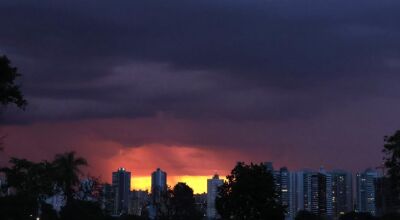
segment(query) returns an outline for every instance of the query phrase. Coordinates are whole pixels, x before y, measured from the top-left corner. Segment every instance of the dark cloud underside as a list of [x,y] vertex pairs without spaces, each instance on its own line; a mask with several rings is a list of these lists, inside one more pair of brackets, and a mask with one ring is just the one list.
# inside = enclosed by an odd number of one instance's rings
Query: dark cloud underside
[[[326,109],[369,95],[388,95],[382,85],[387,81],[399,80],[400,45],[398,40],[400,36],[398,24],[400,4],[396,1],[254,1],[136,1],[84,1],[66,2],[42,1],[38,2],[4,1],[0,4],[0,23],[2,30],[0,37],[1,52],[8,54],[24,75],[24,89],[32,102],[32,111],[23,120],[50,118],[53,113],[35,104],[54,106],[62,111],[65,106],[67,113],[59,112],[56,118],[116,117],[137,117],[164,112],[179,117],[224,117],[236,119],[279,119],[309,117]],[[108,81],[114,78],[120,79],[115,84]],[[15,120],[21,116],[9,116]],[[62,102],[64,107],[57,107]]]

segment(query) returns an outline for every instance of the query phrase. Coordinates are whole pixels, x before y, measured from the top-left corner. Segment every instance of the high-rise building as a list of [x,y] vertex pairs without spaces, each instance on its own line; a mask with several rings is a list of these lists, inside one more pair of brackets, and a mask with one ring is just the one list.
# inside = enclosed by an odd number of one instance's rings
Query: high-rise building
[[330,218],[333,216],[333,208],[332,191],[332,175],[324,170],[325,169],[321,168],[320,173],[324,175],[325,175],[326,180],[325,184],[326,202],[326,215],[329,219]]
[[115,194],[115,198],[114,203],[115,201],[114,210],[114,215],[120,215],[126,213],[128,213],[130,194],[130,190],[131,186],[130,184],[131,178],[131,173],[125,170],[125,168],[119,168],[117,172],[113,172],[112,175],[112,186],[114,189]]
[[374,170],[368,168],[365,172],[361,173],[357,173],[356,178],[356,207],[358,212],[368,212],[375,216],[377,214],[376,205],[376,183],[378,176],[378,172]]
[[279,196],[280,202],[286,209],[285,219],[294,219],[296,213],[295,200],[295,190],[296,192],[295,183],[295,177],[294,173],[290,172],[289,171],[286,167],[284,167],[279,170],[279,177],[275,180],[279,180],[279,184],[275,184],[280,186],[279,187]]
[[215,174],[212,179],[208,179],[207,182],[207,218],[210,219],[215,219],[219,216],[215,207],[215,202],[217,195],[218,191],[218,187],[222,185],[223,184],[223,180],[218,178],[220,177],[216,174]]
[[300,171],[296,172],[293,172],[292,175],[292,185],[291,187],[293,194],[292,193],[293,199],[293,204],[294,214],[295,216],[298,211],[305,210],[304,200],[305,202],[304,185],[304,178],[307,171]]
[[332,177],[332,202],[333,214],[335,218],[339,218],[341,214],[342,215],[353,210],[353,201],[352,178],[352,174],[348,172],[340,170],[335,170],[331,172],[330,173]]
[[273,176],[274,181],[274,185],[277,197],[278,202],[286,208],[285,219],[289,220],[294,219],[296,212],[296,200],[295,202],[296,197],[295,193],[296,189],[295,181],[296,179],[294,173],[289,172],[289,171],[286,167],[282,167],[282,168],[278,170],[274,170],[272,161],[263,163],[266,168]]
[[196,210],[200,212],[202,216],[207,216],[207,193],[203,193],[201,194],[194,194],[193,197],[194,197]]
[[159,168],[157,168],[157,170],[152,173],[151,182],[151,187],[152,199],[154,203],[158,203],[161,202],[162,196],[167,190],[167,173],[163,171]]
[[286,167],[282,167],[279,172],[280,188],[280,199],[283,206],[288,207],[290,204],[290,191],[289,193],[290,185],[290,174],[287,168]]
[[329,219],[338,219],[342,214],[353,211],[353,197],[352,174],[348,172],[340,170],[335,170],[328,172],[321,167],[320,171],[304,170],[295,172],[291,172],[285,167],[275,171],[271,162],[263,163],[267,170],[271,172],[274,178],[274,184],[278,199],[277,200],[285,207],[287,212],[285,216],[285,220],[293,220],[298,212],[302,210],[307,210],[319,216]]
[[317,215],[330,218],[332,215],[332,191],[331,184],[332,180],[331,175],[322,170],[319,172],[305,172],[304,175],[303,191],[304,193],[304,209],[309,211]]

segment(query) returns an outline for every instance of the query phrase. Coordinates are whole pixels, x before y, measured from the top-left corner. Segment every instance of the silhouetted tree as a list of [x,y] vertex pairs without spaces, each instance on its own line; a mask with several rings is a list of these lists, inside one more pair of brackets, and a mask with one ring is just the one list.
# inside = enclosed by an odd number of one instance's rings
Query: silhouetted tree
[[193,196],[193,189],[189,187],[186,183],[177,183],[172,190],[171,205],[173,209],[172,213],[172,219],[177,220],[182,220],[191,219],[193,220],[202,218],[201,214],[196,210],[195,204],[195,200]]
[[58,186],[61,188],[66,200],[66,207],[73,201],[75,192],[77,191],[80,185],[80,178],[79,178],[82,173],[80,167],[87,166],[87,162],[84,158],[80,157],[76,157],[76,152],[66,152],[68,153],[60,154],[56,155],[54,162],[53,162],[58,174],[57,178]]
[[378,219],[374,217],[369,213],[361,212],[356,212],[352,211],[354,212],[349,212],[340,217],[339,220],[373,220]]
[[36,218],[37,206],[37,201],[35,200],[31,197],[26,197],[22,195],[14,195],[10,196],[0,197],[0,219],[3,220],[33,220]]
[[161,193],[160,196],[160,201],[158,202],[153,203],[154,206],[156,210],[156,219],[161,220],[168,220],[172,219],[173,209],[171,202],[172,192],[172,190],[169,185],[166,191]]
[[216,208],[223,219],[270,219],[279,220],[284,219],[285,208],[281,206],[277,200],[277,195],[272,174],[267,169],[263,164],[253,164],[247,165],[240,161],[227,177],[227,181],[219,188],[218,195],[216,201]]
[[63,220],[105,220],[106,217],[103,212],[98,202],[91,201],[77,200],[70,200],[70,202],[60,210],[60,219]]
[[98,200],[101,194],[99,180],[95,178],[86,178],[83,182],[80,178],[81,173],[80,168],[87,165],[86,159],[76,156],[74,152],[68,152],[68,153],[56,155],[55,159],[51,162],[44,161],[36,163],[25,159],[10,158],[10,167],[1,168],[0,171],[6,175],[7,181],[6,189],[12,192],[11,194],[5,193],[0,198],[0,220],[15,220],[36,219],[39,215],[39,209],[41,214],[39,219],[46,220],[54,220],[58,219],[56,212],[51,205],[44,203],[46,199],[56,194],[62,193],[66,199],[66,204],[60,213],[61,220],[78,220],[82,219],[101,220],[106,219],[100,207]]
[[[20,90],[20,86],[16,84],[15,80],[22,75],[17,72],[17,68],[11,66],[10,61],[7,57],[3,55],[4,56],[0,56],[0,107],[5,107],[10,104],[14,104],[20,108],[24,109],[27,104],[27,102],[24,98]],[[2,146],[4,137],[3,134],[0,138],[0,152],[3,148]]]
[[[21,203],[22,207],[32,206],[27,208],[33,216],[37,216],[39,209],[44,202],[46,198],[54,194],[55,190],[54,169],[51,163],[45,161],[37,163],[23,159],[11,158],[10,161],[11,166],[0,170],[6,175],[7,181],[6,187],[13,190],[15,195],[4,197],[10,200],[10,203]],[[11,214],[12,209],[7,211]],[[13,211],[19,212],[19,210],[15,210]],[[22,201],[18,201],[19,198]]]
[[52,205],[45,203],[44,202],[41,206],[41,213],[40,220],[57,220],[59,219],[56,210],[54,210]]
[[148,220],[148,218],[143,216],[126,215],[125,215],[121,216],[117,219],[120,220]]
[[390,214],[386,214],[379,219],[381,220],[396,220],[400,219],[400,213],[388,213]]
[[10,60],[5,56],[0,56],[0,101],[1,105],[6,106],[10,104],[14,104],[18,106],[19,108],[23,108],[26,106],[27,102],[24,98],[20,90],[20,86],[15,84],[17,83],[15,81],[18,77],[22,76],[17,72],[17,68],[10,66]]
[[395,195],[396,200],[395,203],[399,204],[400,198],[399,200],[400,192],[400,130],[397,130],[394,135],[390,136],[385,136],[384,141],[385,142],[383,151],[385,154],[384,163],[385,165],[388,169],[388,173],[387,173],[391,181],[392,190]]
[[9,162],[12,166],[0,169],[0,171],[5,173],[7,180],[7,186],[15,189],[17,194],[25,195],[26,196],[30,196],[36,199],[43,199],[48,196],[54,194],[54,187],[55,183],[54,178],[55,170],[51,163],[45,161],[37,163],[25,159],[11,158]]
[[323,220],[323,218],[317,215],[305,210],[303,210],[299,211],[296,215],[295,220]]

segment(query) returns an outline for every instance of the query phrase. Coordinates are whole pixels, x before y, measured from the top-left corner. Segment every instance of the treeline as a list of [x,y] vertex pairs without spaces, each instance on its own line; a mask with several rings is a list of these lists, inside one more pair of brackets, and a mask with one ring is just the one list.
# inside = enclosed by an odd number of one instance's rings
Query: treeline
[[[81,219],[101,219],[102,211],[98,202],[101,195],[101,186],[97,179],[92,177],[84,177],[81,170],[85,166],[87,166],[87,161],[81,157],[77,157],[74,152],[67,152],[67,153],[56,155],[53,161],[34,162],[25,159],[11,158],[9,167],[1,168],[0,170],[5,176],[6,183],[2,184],[0,202],[0,219],[19,220],[32,219],[53,220],[60,219],[64,220]],[[58,214],[49,203],[48,199],[59,199],[61,209]]]
[[[104,210],[103,203],[103,185],[98,178],[87,176],[82,173],[82,169],[89,164],[84,158],[76,156],[75,152],[67,152],[67,153],[56,155],[53,161],[48,161],[34,162],[25,159],[11,158],[9,167],[1,168],[0,170],[5,176],[5,183],[2,184],[0,195],[0,220],[7,220],[112,220],[148,219],[148,213],[145,209],[142,216],[134,216],[126,215],[117,217],[113,217]],[[168,220],[183,220],[190,219],[194,220],[203,218],[202,213],[196,209],[193,191],[186,183],[177,183],[173,188],[167,190],[158,206],[156,218]],[[52,200],[56,200],[59,204],[60,210],[54,209]],[[150,203],[145,205],[144,209],[150,205]]]
[[[73,151],[62,154],[56,155],[53,161],[34,162],[24,159],[11,158],[9,167],[0,169],[6,176],[6,184],[2,185],[0,201],[0,219],[9,220],[65,220],[106,220],[117,219],[121,220],[148,219],[146,211],[142,216],[121,216],[117,218],[112,217],[102,209],[102,186],[98,179],[83,175],[82,168],[87,166],[87,161],[81,157],[77,157]],[[228,176],[223,185],[219,187],[216,203],[216,207],[221,219],[239,219],[262,220],[266,219],[281,220],[285,218],[286,207],[281,205],[275,190],[273,175],[266,168],[264,164],[252,164],[238,163]],[[184,183],[178,183],[173,188],[169,189],[159,204],[156,219],[167,220],[203,219],[202,214],[196,209],[192,189]],[[372,216],[368,213],[358,213],[353,212],[342,215],[339,220],[387,220],[400,219],[396,214],[389,214],[379,218]],[[300,211],[294,220],[327,220],[323,217],[315,215],[306,211]],[[57,212],[49,202],[49,198],[61,197],[61,209]]]

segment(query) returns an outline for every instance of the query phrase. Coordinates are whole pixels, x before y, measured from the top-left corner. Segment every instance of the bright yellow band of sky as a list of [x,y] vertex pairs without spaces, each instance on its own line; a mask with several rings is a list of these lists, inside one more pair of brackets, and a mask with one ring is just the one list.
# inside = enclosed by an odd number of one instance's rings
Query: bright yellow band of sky
[[[207,179],[211,179],[213,177],[209,176],[169,176],[167,180],[167,185],[171,186],[172,189],[174,185],[179,182],[183,182],[190,186],[193,190],[195,194],[206,193],[207,191]],[[135,176],[131,178],[131,188],[135,190],[146,190],[150,191],[151,185],[151,177],[149,176]]]

